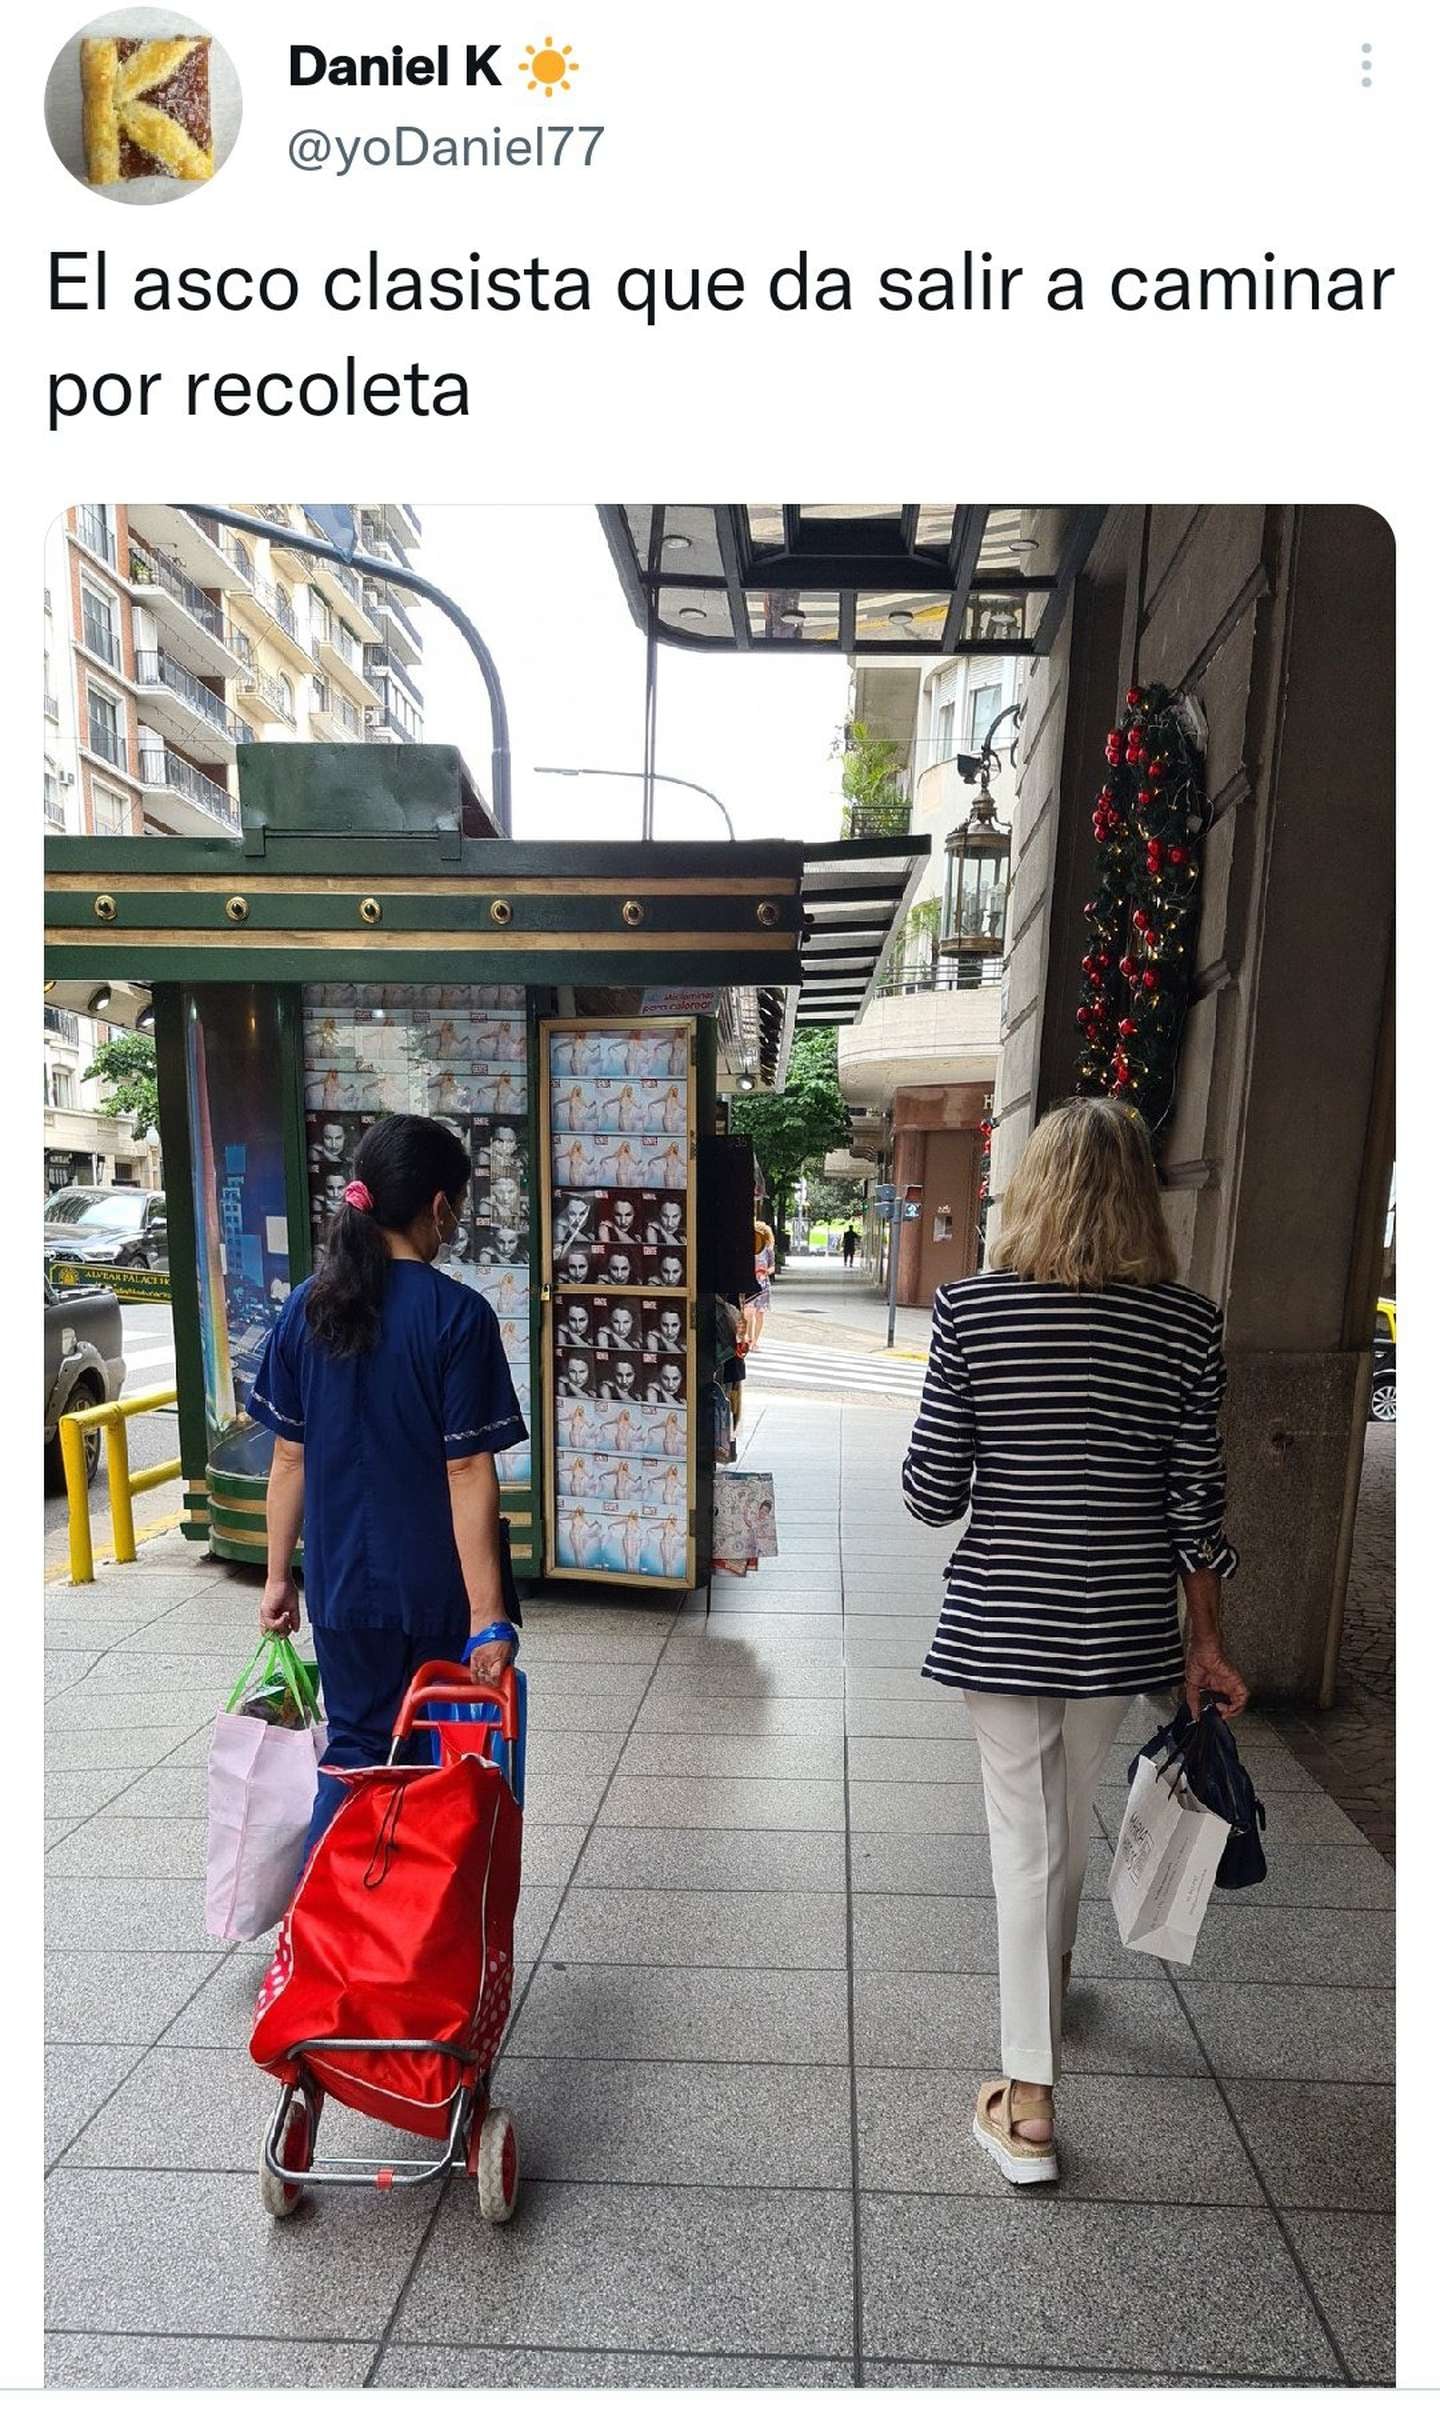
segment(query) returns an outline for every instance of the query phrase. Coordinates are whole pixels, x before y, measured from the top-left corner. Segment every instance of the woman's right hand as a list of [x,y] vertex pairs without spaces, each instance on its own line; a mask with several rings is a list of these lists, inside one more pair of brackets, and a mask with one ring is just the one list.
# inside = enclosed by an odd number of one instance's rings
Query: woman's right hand
[[261,1601],[259,1619],[262,1634],[283,1637],[291,1635],[301,1627],[300,1593],[293,1575],[288,1572],[281,1577],[267,1580]]

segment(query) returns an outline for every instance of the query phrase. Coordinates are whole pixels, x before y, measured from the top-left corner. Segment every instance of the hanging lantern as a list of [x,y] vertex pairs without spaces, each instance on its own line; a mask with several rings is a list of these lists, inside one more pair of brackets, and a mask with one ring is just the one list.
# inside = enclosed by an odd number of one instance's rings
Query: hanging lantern
[[983,776],[970,817],[946,838],[947,863],[939,951],[948,956],[996,957],[1003,952],[1011,845],[1010,830],[998,823],[996,806]]

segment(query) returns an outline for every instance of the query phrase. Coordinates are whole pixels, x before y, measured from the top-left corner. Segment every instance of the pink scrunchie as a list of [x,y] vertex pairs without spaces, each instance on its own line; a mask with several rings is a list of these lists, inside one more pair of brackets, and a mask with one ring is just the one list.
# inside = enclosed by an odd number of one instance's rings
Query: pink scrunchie
[[344,1191],[343,1198],[345,1204],[361,1212],[368,1213],[373,1212],[373,1201],[371,1193],[363,1182],[357,1180],[349,1183]]

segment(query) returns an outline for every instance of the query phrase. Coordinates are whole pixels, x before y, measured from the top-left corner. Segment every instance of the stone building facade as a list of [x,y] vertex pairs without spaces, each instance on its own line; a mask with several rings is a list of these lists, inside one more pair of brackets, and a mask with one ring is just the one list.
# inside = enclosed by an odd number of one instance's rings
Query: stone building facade
[[1074,1088],[1076,990],[1094,865],[1090,818],[1108,731],[1128,685],[1159,682],[1197,696],[1208,724],[1207,785],[1217,815],[1205,849],[1202,921],[1175,1108],[1158,1144],[1166,1202],[1184,1279],[1225,1306],[1232,1527],[1243,1566],[1227,1597],[1230,1640],[1256,1691],[1323,1700],[1333,1688],[1368,1408],[1370,1352],[1393,1156],[1394,708],[1393,539],[1385,523],[1361,507],[1114,507],[1077,581],[1056,647],[1031,667],[1026,694],[991,1183],[997,1203],[1036,1116]]

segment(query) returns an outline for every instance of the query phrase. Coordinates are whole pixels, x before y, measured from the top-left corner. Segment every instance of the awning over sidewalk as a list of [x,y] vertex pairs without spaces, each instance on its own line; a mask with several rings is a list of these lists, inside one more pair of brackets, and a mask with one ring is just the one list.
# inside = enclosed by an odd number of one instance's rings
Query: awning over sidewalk
[[1052,644],[1072,582],[1105,512],[1088,506],[999,506],[942,503],[846,505],[608,505],[598,511],[636,623],[663,641],[695,649],[834,651],[872,655],[1042,656]]
[[930,836],[909,834],[867,837],[807,846],[801,882],[804,923],[801,946],[803,973],[796,1018],[796,1028],[844,1025],[858,1020],[867,1006],[879,966],[905,918],[931,852]]

